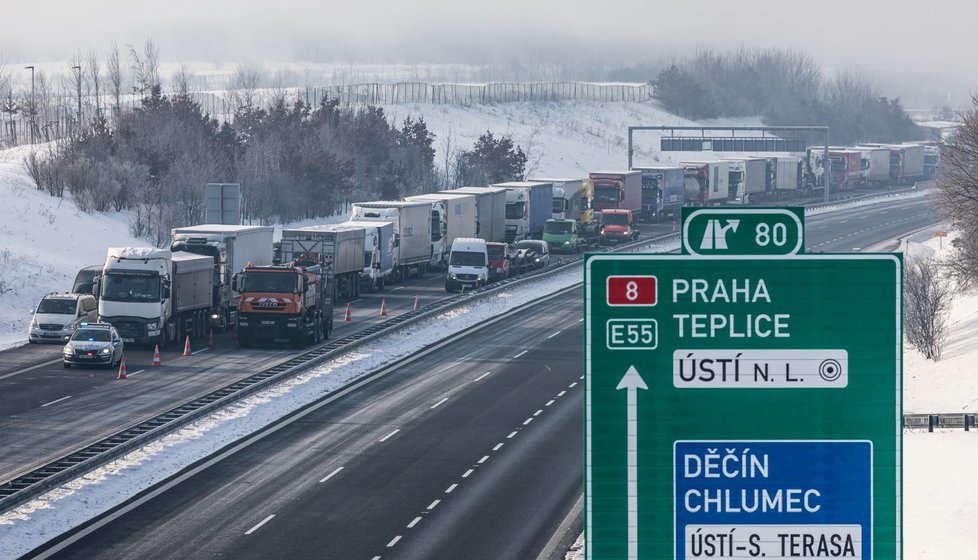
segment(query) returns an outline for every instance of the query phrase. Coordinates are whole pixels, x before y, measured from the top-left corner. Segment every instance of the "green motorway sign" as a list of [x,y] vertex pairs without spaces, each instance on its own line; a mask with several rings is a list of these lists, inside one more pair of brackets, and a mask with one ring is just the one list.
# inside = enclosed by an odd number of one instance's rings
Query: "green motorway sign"
[[804,208],[699,208],[683,207],[682,212],[682,253],[705,256],[724,255],[788,255],[804,253]]
[[616,255],[592,254],[585,258],[586,363],[585,458],[586,555],[587,559],[818,558],[901,559],[901,441],[902,263],[899,255],[879,254],[714,255],[709,257],[653,254]]

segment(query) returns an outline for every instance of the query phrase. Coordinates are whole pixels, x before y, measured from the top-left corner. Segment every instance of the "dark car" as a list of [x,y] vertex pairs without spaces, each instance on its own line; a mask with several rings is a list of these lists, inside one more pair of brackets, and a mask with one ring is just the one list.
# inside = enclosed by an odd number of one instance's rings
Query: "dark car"
[[550,261],[550,254],[549,245],[546,241],[538,240],[523,240],[518,242],[513,246],[517,253],[515,263],[518,268],[525,270],[543,268],[549,265]]

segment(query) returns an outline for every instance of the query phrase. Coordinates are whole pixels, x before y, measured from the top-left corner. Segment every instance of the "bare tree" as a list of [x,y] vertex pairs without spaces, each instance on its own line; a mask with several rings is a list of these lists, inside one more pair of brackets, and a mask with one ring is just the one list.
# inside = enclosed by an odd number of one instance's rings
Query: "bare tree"
[[976,108],[962,115],[962,124],[951,138],[941,146],[940,171],[937,179],[938,197],[944,212],[960,235],[954,240],[955,254],[945,265],[952,278],[961,286],[971,285],[978,277],[978,242],[975,237],[978,232],[978,94],[972,98]]
[[455,134],[452,126],[450,124],[448,130],[442,135],[441,146],[444,158],[444,167],[443,188],[447,189],[459,186],[453,182],[455,177],[454,168],[457,161],[459,150],[455,141]]
[[134,93],[138,93],[141,97],[145,97],[155,87],[160,86],[159,65],[159,51],[152,39],[148,39],[145,44],[141,55],[132,45],[128,45],[131,67],[135,83],[133,87]]
[[101,67],[101,62],[97,54],[94,50],[90,50],[87,59],[87,66],[88,80],[90,88],[90,92],[94,98],[95,110],[96,119],[101,117],[101,82],[102,78]]
[[929,360],[938,361],[948,334],[948,317],[953,297],[952,283],[941,272],[941,266],[934,258],[909,258],[905,264],[904,293],[904,329],[908,343],[920,351]]
[[188,95],[190,91],[190,82],[193,76],[193,75],[188,65],[183,62],[174,74],[172,79],[174,92],[182,96]]
[[531,131],[525,141],[526,148],[524,152],[526,156],[526,165],[522,179],[536,175],[540,168],[544,154],[540,139],[541,133],[541,129],[535,126]]
[[111,93],[114,99],[114,104],[113,111],[116,116],[121,112],[122,77],[118,45],[113,41],[107,60],[107,71]]
[[235,111],[254,108],[258,106],[260,102],[259,95],[259,89],[261,85],[261,76],[262,72],[260,68],[256,67],[241,66],[232,78],[228,87],[233,108]]

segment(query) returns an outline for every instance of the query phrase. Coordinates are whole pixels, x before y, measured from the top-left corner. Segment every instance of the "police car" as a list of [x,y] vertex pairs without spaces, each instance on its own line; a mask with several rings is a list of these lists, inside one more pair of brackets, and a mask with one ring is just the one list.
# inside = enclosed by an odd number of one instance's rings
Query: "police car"
[[109,323],[81,323],[71,336],[63,351],[63,364],[65,368],[69,368],[73,365],[82,364],[99,365],[106,368],[111,368],[120,362],[124,353],[124,344],[116,329]]

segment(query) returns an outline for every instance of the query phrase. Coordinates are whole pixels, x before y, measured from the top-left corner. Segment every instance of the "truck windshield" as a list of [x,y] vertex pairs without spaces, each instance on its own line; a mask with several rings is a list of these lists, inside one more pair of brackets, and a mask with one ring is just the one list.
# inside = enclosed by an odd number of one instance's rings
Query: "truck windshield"
[[449,265],[461,266],[482,267],[486,265],[486,254],[481,252],[467,251],[452,251],[450,257]]
[[601,215],[601,221],[602,225],[623,226],[629,225],[628,224],[627,214],[610,214],[606,213]]
[[76,310],[76,301],[71,299],[54,299],[46,298],[41,300],[37,308],[36,313],[42,313],[68,315],[74,315]]
[[241,291],[246,292],[296,293],[298,290],[298,275],[293,271],[271,272],[264,272],[250,271],[242,274]]
[[500,259],[505,257],[502,246],[494,246],[490,245],[487,246],[488,258],[493,260]]
[[109,272],[102,278],[100,294],[101,299],[108,301],[129,302],[140,302],[144,303],[161,301],[160,294],[160,279],[158,274],[153,272],[120,272]]
[[619,202],[619,189],[615,186],[596,186],[594,200],[600,203],[615,203]]
[[564,199],[555,197],[552,202],[552,213],[556,214],[564,212]]
[[525,203],[521,202],[514,203],[506,203],[506,213],[505,215],[506,219],[520,219],[524,217],[525,211]]
[[573,232],[573,223],[569,222],[546,222],[544,228],[544,232],[554,234],[569,234]]

